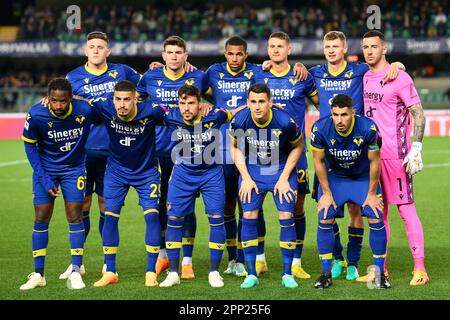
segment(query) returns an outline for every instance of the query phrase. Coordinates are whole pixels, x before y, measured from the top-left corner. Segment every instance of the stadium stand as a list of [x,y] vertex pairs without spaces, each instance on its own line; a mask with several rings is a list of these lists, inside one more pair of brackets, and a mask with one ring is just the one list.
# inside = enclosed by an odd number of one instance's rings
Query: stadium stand
[[[82,29],[68,32],[65,26],[65,17],[58,8],[35,9],[32,5],[25,9],[17,35],[17,40],[42,40],[55,39],[67,41],[83,40],[85,36],[84,30],[103,30],[115,41],[162,40],[171,34],[178,34],[187,40],[214,39],[238,34],[247,39],[256,39],[267,38],[270,33],[282,30],[288,33],[291,37],[320,38],[329,30],[341,30],[350,38],[364,35],[367,14],[362,8],[368,5],[351,5],[354,1],[335,1],[332,5],[326,1],[308,1],[300,6],[287,1],[281,1],[282,5],[278,8],[265,7],[257,8],[249,4],[228,7],[224,4],[209,2],[196,3],[195,9],[181,6],[174,7],[145,5],[90,5],[85,8],[91,14],[83,16]],[[450,36],[450,16],[448,0],[438,1],[431,0],[423,1],[415,0],[413,1],[383,1],[380,5],[385,25],[384,31],[387,38],[433,37]],[[352,7],[352,10],[343,9]]]

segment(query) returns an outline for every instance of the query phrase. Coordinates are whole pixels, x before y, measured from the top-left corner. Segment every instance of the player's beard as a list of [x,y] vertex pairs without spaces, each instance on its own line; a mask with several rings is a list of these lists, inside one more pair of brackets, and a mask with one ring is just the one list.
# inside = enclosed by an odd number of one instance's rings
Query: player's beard
[[382,59],[381,55],[380,57],[373,56],[369,58],[371,58],[371,60],[367,59],[365,59],[367,64],[372,67],[376,67],[380,62]]
[[58,109],[56,110],[52,109],[53,113],[58,116],[65,116],[63,115],[67,114],[68,110],[69,110],[69,106],[65,107],[67,108],[62,109]]
[[182,70],[184,67],[185,62],[180,62],[182,63],[172,64],[173,65],[168,64],[168,69],[169,69],[176,74],[179,74]]

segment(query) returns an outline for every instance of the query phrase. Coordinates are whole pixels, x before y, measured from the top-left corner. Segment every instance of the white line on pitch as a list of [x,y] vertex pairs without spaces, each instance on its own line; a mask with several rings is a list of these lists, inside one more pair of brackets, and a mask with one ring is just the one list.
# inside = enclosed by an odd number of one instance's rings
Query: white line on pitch
[[449,167],[450,165],[450,163],[431,163],[433,164],[424,165],[424,168],[434,168],[445,167]]
[[32,180],[31,178],[10,178],[6,179],[0,179],[0,183],[7,183],[24,182],[28,182]]
[[28,160],[15,160],[17,161],[6,162],[0,163],[0,167],[13,166],[15,165],[24,164],[28,162]]

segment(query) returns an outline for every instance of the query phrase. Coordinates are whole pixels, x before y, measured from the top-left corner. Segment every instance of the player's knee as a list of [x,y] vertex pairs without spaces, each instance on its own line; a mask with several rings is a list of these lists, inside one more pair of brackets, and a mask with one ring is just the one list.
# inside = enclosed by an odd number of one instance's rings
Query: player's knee
[[40,223],[49,223],[51,219],[53,208],[52,206],[48,205],[36,205],[35,208],[35,222]]
[[100,196],[98,196],[98,204],[101,211],[104,212],[105,210],[105,201],[104,197]]
[[75,224],[80,223],[82,222],[82,218],[81,218],[74,216],[68,216],[67,218],[67,222],[71,224]]
[[350,226],[353,227],[358,228],[362,228],[364,227],[364,223],[363,219],[361,215],[360,207],[355,205],[349,206],[351,205],[348,206],[350,218]]
[[51,216],[49,215],[36,215],[35,220],[34,222],[37,223],[49,223],[51,219]]
[[92,199],[92,195],[88,195],[86,196],[85,197],[83,203],[83,209],[81,210],[85,211],[89,211],[90,207],[91,207]]
[[352,219],[356,219],[361,217],[360,216],[361,211],[360,206],[357,205],[352,203],[348,203],[347,205],[349,213]]
[[295,214],[304,214],[305,212],[304,205],[305,199],[305,195],[303,194],[298,194],[297,196],[295,208]]
[[226,200],[224,209],[225,215],[230,216],[234,215],[235,213],[236,203],[236,199],[232,199],[232,200],[227,201]]
[[293,214],[290,212],[279,212],[279,219],[284,220],[289,219],[293,217]]
[[368,223],[370,224],[374,224],[379,223],[383,221],[382,219],[368,219]]
[[217,214],[208,214],[208,218],[219,218],[223,217],[223,215]]
[[184,220],[184,217],[170,216],[168,216],[168,220],[178,221],[183,220]]
[[325,220],[319,220],[320,223],[325,224],[332,224],[334,223],[334,219],[327,219]]
[[82,204],[75,203],[71,203],[66,205],[66,217],[68,222],[71,223],[77,223],[81,222],[83,218],[82,209]]
[[71,208],[73,209],[66,210],[66,216],[68,223],[77,223],[82,222],[83,218],[82,210],[80,210],[77,208]]
[[258,210],[254,210],[256,211],[248,211],[243,213],[243,218],[248,219],[257,219],[258,215]]

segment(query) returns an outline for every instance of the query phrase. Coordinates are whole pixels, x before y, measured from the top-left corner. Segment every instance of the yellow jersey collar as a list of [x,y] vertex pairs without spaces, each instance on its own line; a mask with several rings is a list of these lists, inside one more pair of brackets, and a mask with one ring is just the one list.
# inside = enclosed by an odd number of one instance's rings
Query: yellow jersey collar
[[190,126],[194,126],[200,122],[201,122],[202,118],[202,116],[203,115],[199,114],[196,119],[192,120],[193,121],[188,121],[184,120],[184,117],[183,119],[184,123]]
[[183,68],[181,72],[177,75],[174,76],[169,73],[166,69],[166,67],[164,67],[163,70],[164,75],[169,79],[173,81],[180,79],[185,73],[185,69]]
[[279,73],[273,70],[275,69],[271,68],[269,71],[274,75],[277,77],[282,77],[289,73],[290,69],[291,71],[291,67],[289,64],[288,67],[283,71]]
[[104,68],[103,69],[98,71],[93,69],[89,67],[88,68],[88,63],[85,64],[85,69],[88,73],[98,76],[106,72],[108,68],[108,64],[105,64]]
[[353,117],[352,120],[349,130],[345,133],[340,133],[336,128],[335,126],[335,128],[337,133],[341,136],[346,137],[350,135],[354,127],[355,121],[355,117]]
[[226,68],[229,73],[233,76],[235,76],[242,72],[246,69],[246,62],[244,62],[244,64],[242,68],[238,71],[236,72],[232,71],[228,63],[226,63]]
[[65,115],[61,116],[57,116],[53,111],[49,105],[48,108],[48,109],[51,114],[55,117],[59,119],[66,119],[72,112],[73,108],[72,103],[70,103],[68,112]]
[[342,66],[335,72],[334,72],[331,70],[329,64],[328,67],[328,71],[331,75],[336,76],[342,73],[345,69],[347,65],[347,61],[344,60],[344,62]]
[[121,116],[117,114],[117,116],[118,116],[120,120],[127,122],[129,122],[133,120],[136,116],[138,112],[138,108],[136,104],[134,107],[134,109],[132,115],[130,118],[126,118],[122,117]]
[[254,119],[252,112],[251,115],[252,119],[256,126],[260,128],[264,128],[268,126],[270,123],[273,117],[272,107],[271,109],[270,107],[269,112],[269,117],[267,121],[265,123],[261,124],[257,122],[255,118]]

